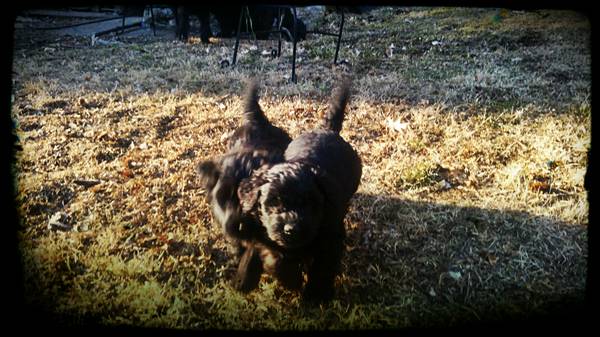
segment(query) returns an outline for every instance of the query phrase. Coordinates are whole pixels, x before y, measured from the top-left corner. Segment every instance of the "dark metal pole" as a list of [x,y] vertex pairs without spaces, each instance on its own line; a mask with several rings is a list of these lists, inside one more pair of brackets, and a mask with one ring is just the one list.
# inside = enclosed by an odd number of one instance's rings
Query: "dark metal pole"
[[344,12],[343,8],[340,8],[341,12],[341,20],[339,32],[337,42],[335,55],[334,60],[334,64],[337,64],[338,54],[340,46],[342,33],[343,29],[344,21]]
[[234,49],[234,53],[232,62],[232,66],[236,65],[238,47],[239,47],[240,34],[241,28],[242,18],[244,14],[244,6],[241,6],[240,15],[238,23],[236,38],[236,41]]
[[292,78],[291,78],[293,83],[297,83],[297,80],[295,72],[296,49],[297,40],[296,35],[296,9],[295,5],[292,9],[293,18],[292,27],[293,48],[292,65]]
[[[122,18],[122,26],[121,28],[123,33],[125,29],[125,14]],[[143,21],[143,18],[142,19]]]
[[150,5],[151,23],[152,28],[153,32],[153,36],[156,36],[156,27],[155,20],[153,12],[153,7],[154,6]]
[[281,40],[282,34],[282,22],[283,20],[282,9],[283,8],[279,7],[278,12],[278,33],[279,31],[278,38],[278,44],[277,57],[280,57],[281,55],[281,48],[282,44]]

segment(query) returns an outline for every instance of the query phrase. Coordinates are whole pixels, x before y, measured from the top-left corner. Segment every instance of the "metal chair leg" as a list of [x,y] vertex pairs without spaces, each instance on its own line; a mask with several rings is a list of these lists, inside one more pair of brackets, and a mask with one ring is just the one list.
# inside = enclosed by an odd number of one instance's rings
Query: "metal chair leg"
[[297,47],[296,28],[296,6],[292,7],[292,33],[293,45],[292,66],[292,74],[291,79],[293,83],[297,83],[297,80],[295,72],[296,51]]
[[153,36],[156,36],[156,25],[154,16],[153,11],[153,7],[154,6],[150,5],[151,22],[151,26],[153,31]]
[[281,39],[282,37],[282,26],[283,18],[285,14],[282,14],[282,9],[283,8],[279,7],[278,12],[278,42],[277,57],[280,57],[281,55],[281,51],[282,43]]
[[251,35],[255,43],[256,43],[257,39],[253,26],[252,19],[249,10],[248,6],[246,6],[245,9],[245,16],[246,20],[245,25],[246,29]]
[[342,7],[341,10],[341,20],[339,32],[337,42],[335,55],[334,60],[334,64],[337,64],[338,55],[340,47],[342,33],[343,29],[344,21],[344,11]]
[[240,39],[241,29],[242,18],[244,14],[244,6],[242,6],[240,11],[240,15],[238,23],[236,38],[236,41],[234,49],[234,53],[232,62],[232,66],[234,66],[236,64],[238,48],[239,48],[239,43]]

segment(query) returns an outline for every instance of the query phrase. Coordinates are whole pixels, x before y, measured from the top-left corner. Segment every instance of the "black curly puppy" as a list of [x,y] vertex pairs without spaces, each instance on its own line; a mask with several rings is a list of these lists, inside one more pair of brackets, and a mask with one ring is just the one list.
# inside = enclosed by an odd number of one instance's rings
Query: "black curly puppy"
[[359,185],[363,167],[360,158],[353,148],[339,135],[345,114],[345,107],[349,98],[349,82],[345,81],[331,100],[330,107],[322,127],[301,135],[290,143],[284,154],[285,162],[263,167],[255,171],[250,178],[241,181],[238,191],[245,226],[261,229],[254,231],[253,250],[260,252],[264,268],[275,275],[284,286],[299,289],[302,285],[302,269],[306,266],[308,279],[303,294],[305,299],[324,301],[331,299],[334,293],[334,279],[339,271],[345,233],[343,221],[349,202]]
[[254,287],[260,277],[260,272],[249,273],[248,269],[261,264],[259,256],[253,249],[247,250],[244,241],[254,236],[252,227],[244,227],[240,221],[240,205],[237,193],[238,186],[241,180],[250,176],[253,171],[266,164],[273,164],[283,161],[283,154],[291,139],[287,132],[271,124],[258,103],[258,84],[256,80],[252,80],[247,84],[244,96],[242,125],[236,129],[228,141],[228,151],[222,156],[213,160],[204,161],[198,165],[198,172],[202,183],[207,192],[207,200],[210,204],[214,219],[217,221],[230,241],[235,255],[241,259],[236,278],[234,282],[236,288],[244,291]]

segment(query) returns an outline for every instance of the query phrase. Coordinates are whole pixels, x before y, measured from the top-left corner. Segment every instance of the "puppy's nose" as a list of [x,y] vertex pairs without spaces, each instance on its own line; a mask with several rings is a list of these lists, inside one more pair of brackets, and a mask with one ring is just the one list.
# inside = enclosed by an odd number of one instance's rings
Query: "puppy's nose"
[[284,227],[284,233],[290,235],[288,234],[292,234],[294,230],[294,226],[290,224],[286,224]]

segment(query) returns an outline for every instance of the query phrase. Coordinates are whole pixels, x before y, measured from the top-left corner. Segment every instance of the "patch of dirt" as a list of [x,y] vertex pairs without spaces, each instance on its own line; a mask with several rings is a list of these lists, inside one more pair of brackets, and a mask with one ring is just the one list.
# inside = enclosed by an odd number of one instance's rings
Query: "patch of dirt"
[[165,137],[170,130],[174,128],[174,125],[171,123],[174,121],[179,117],[175,116],[164,116],[159,119],[159,120],[156,127],[156,137],[160,139]]
[[114,160],[120,156],[120,154],[113,152],[98,152],[95,157],[97,163],[110,162]]

